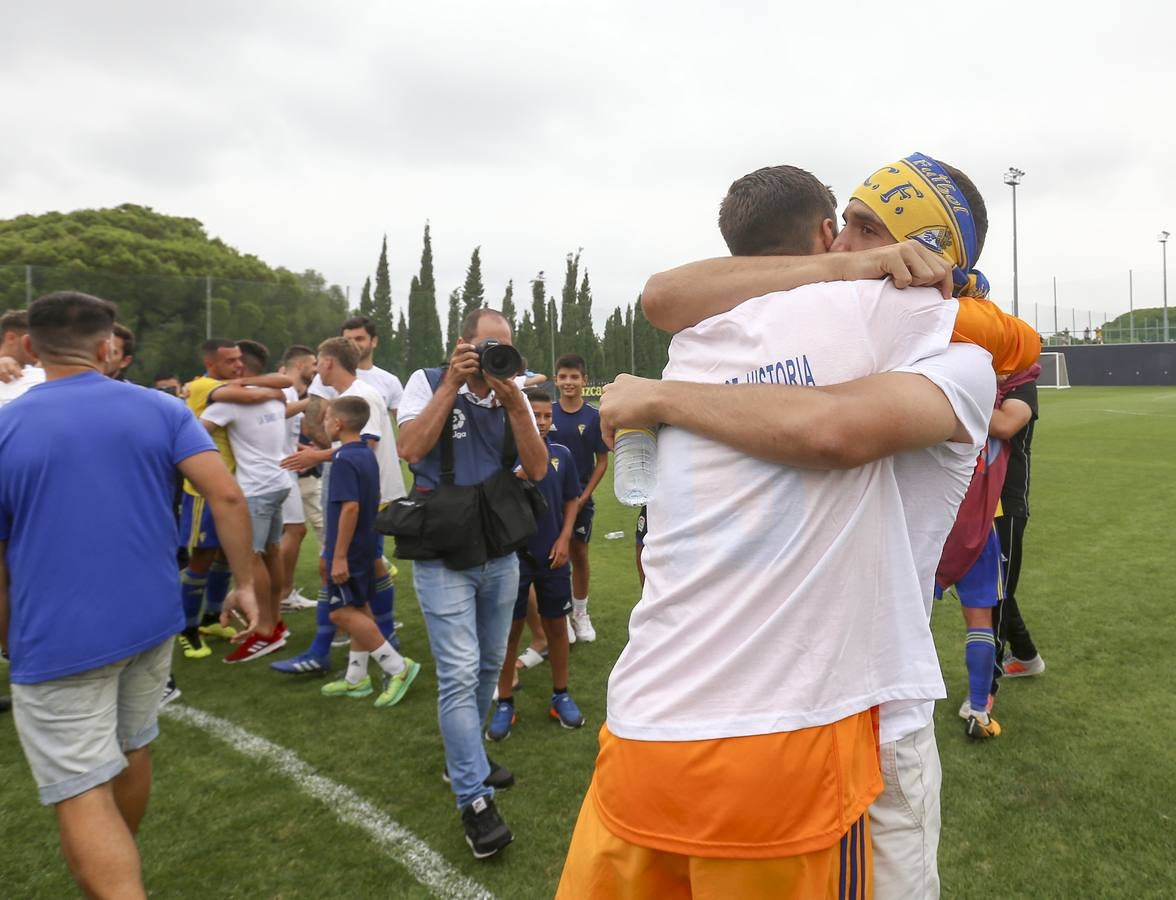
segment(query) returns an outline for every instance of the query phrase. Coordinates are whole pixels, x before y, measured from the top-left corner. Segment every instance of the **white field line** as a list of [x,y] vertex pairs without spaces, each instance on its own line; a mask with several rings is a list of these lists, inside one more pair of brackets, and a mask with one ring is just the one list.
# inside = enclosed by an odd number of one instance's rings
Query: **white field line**
[[1107,413],[1148,417],[1174,418],[1176,415],[1169,413],[1157,413],[1106,408],[1101,411]]
[[411,832],[349,788],[318,774],[292,751],[252,733],[222,718],[183,704],[172,704],[161,710],[161,714],[200,729],[224,742],[247,758],[272,767],[292,780],[300,790],[322,803],[339,821],[362,829],[391,857],[405,868],[418,882],[427,887],[439,898],[494,900],[494,895],[484,887],[456,871],[444,858]]

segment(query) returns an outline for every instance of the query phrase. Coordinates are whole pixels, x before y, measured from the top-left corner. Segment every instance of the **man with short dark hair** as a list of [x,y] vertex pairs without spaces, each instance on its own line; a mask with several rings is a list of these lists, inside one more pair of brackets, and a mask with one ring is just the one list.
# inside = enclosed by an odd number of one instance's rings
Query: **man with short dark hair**
[[23,348],[22,341],[28,330],[28,319],[26,310],[11,310],[0,316],[0,359],[11,359],[13,371],[11,380],[0,379],[0,407],[16,399],[32,387],[44,381],[44,372]]
[[133,361],[135,345],[135,337],[131,329],[120,323],[116,322],[114,328],[114,348],[105,373],[109,377],[115,380],[122,381],[126,379],[126,371]]
[[166,372],[159,372],[153,377],[152,388],[178,397],[180,392],[181,385],[178,377],[174,373]]
[[[413,566],[414,587],[424,616],[437,671],[439,719],[446,757],[445,779],[450,783],[462,816],[466,839],[476,857],[483,858],[498,852],[514,838],[494,805],[494,789],[514,783],[512,774],[491,764],[483,747],[481,724],[488,711],[504,657],[518,586],[518,557],[512,552],[467,568],[450,569],[442,559],[417,559]],[[450,429],[455,486],[477,486],[502,470],[508,422],[523,472],[536,482],[545,476],[548,465],[547,448],[537,429],[532,409],[512,379],[501,380],[483,372],[477,347],[488,338],[510,346],[512,329],[499,312],[483,308],[467,314],[447,367],[416,370],[409,379],[400,408],[400,456],[408,461],[415,477],[414,492],[436,490],[442,483],[442,429]]]
[[[242,495],[207,436],[184,407],[155,392],[102,377],[113,353],[114,305],[84,294],[65,292],[44,296],[31,304],[24,351],[43,360],[47,383],[0,410],[0,614],[0,645],[11,655],[14,716],[22,747],[38,784],[41,802],[55,807],[65,861],[88,896],[145,897],[135,834],[146,810],[151,784],[150,744],[158,733],[157,714],[171,655],[171,637],[183,624],[175,599],[179,587],[174,564],[176,533],[171,506],[173,473],[176,466],[209,498],[238,584],[229,604],[239,606],[254,629],[257,615],[248,556],[248,520]],[[89,517],[61,513],[77,506],[79,496],[103,512],[103,527],[95,530]],[[60,565],[60,547],[70,546],[75,565]]]

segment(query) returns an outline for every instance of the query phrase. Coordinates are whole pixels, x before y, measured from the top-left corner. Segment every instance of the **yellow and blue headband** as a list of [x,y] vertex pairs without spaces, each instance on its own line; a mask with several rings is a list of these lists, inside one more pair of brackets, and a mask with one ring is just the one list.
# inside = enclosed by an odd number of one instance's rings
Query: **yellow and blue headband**
[[974,218],[969,206],[958,186],[938,162],[923,154],[915,152],[902,160],[876,170],[851,196],[865,203],[883,222],[896,240],[914,239],[955,264],[953,279],[962,296],[986,297],[989,289],[986,277],[973,267],[978,251]]

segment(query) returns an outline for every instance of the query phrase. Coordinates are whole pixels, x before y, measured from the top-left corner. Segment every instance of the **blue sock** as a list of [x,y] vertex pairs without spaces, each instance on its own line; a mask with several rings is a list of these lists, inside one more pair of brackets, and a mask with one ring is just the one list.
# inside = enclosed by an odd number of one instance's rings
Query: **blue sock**
[[207,573],[196,573],[187,567],[181,574],[181,597],[185,620],[185,629],[192,629],[198,626],[208,578]]
[[395,589],[391,574],[386,574],[376,582],[374,599],[371,604],[371,611],[375,621],[381,633],[391,646],[399,652],[399,643],[395,635],[394,620],[394,607]]
[[988,698],[992,684],[993,673],[995,662],[995,642],[993,629],[989,628],[967,628],[965,658],[969,679],[969,703],[974,711],[983,711],[987,709]]
[[320,588],[317,598],[318,602],[316,610],[316,633],[308,652],[313,656],[322,659],[330,656],[331,644],[337,630],[330,619],[330,610],[325,586]]
[[213,560],[207,578],[207,586],[205,596],[205,618],[212,617],[219,617],[228,593],[231,576],[227,562],[220,560]]

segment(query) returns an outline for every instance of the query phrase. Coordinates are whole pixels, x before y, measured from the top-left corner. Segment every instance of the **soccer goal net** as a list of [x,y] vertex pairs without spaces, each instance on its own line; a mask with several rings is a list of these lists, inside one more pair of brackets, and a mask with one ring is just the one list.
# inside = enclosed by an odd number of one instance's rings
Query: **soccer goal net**
[[1041,367],[1041,372],[1037,382],[1039,388],[1052,388],[1063,389],[1071,387],[1069,380],[1065,355],[1059,352],[1042,352],[1040,356],[1039,363]]

